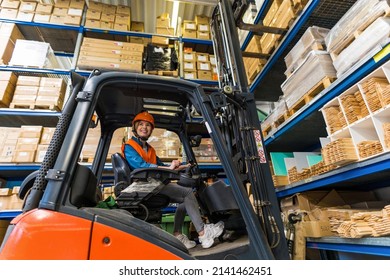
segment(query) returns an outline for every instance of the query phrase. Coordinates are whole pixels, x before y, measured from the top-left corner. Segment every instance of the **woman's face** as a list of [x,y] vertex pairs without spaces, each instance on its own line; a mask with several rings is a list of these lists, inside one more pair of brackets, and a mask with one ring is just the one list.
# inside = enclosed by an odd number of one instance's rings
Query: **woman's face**
[[153,129],[151,124],[149,122],[145,121],[139,121],[136,125],[136,133],[137,133],[139,137],[147,139],[151,134]]

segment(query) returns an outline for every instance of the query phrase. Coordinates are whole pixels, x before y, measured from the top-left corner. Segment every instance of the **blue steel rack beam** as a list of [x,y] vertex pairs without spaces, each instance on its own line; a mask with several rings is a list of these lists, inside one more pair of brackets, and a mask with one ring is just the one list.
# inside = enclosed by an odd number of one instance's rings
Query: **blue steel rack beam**
[[286,197],[297,193],[311,190],[333,184],[345,182],[352,179],[363,178],[368,175],[379,174],[385,172],[390,172],[390,157],[388,152],[377,157],[336,169],[327,173],[314,177],[308,180],[287,186],[286,187],[278,188],[277,193],[277,197],[280,198]]
[[[281,126],[271,137],[267,138],[264,142],[266,146],[268,145],[287,132],[292,129],[300,122],[321,108],[327,103],[339,95],[358,82],[368,74],[382,65],[390,59],[390,44],[388,44],[376,55],[370,59],[357,69],[357,70],[341,80],[337,80],[327,88],[323,92],[319,98],[314,102],[308,106],[303,109],[297,116],[292,118],[285,123],[285,125]],[[374,57],[380,57],[377,59]]]
[[343,238],[339,238],[328,237],[324,238],[308,238],[306,243],[306,247],[309,248],[321,250],[328,250],[342,252],[355,253],[362,254],[366,254],[378,256],[390,257],[390,238],[386,237],[372,238],[361,238],[357,239]]

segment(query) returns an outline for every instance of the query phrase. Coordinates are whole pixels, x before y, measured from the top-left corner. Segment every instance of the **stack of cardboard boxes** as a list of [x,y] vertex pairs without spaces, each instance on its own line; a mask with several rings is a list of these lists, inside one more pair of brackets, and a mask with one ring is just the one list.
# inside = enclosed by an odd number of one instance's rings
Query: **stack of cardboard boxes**
[[85,26],[88,27],[93,28],[112,29],[120,31],[129,31],[131,22],[131,10],[129,6],[121,5],[111,5],[93,1],[89,1],[88,9],[86,15],[86,21]]
[[182,66],[183,68],[184,78],[187,79],[213,80],[217,80],[216,73],[216,63],[215,56],[207,53],[194,52],[192,49],[185,49]]
[[24,76],[22,75],[17,78],[15,90],[13,96],[12,101],[9,105],[10,108],[48,109],[52,110],[61,111],[63,106],[65,97],[66,89],[66,85],[65,81],[61,78],[56,78],[29,76]]
[[173,36],[175,35],[175,31],[173,27],[171,27],[171,22],[170,17],[168,13],[165,13],[156,18],[156,34],[162,35],[164,36],[152,36],[152,40],[150,41],[154,44],[159,45],[165,45],[163,46],[169,45],[169,36]]
[[2,9],[0,13],[0,18],[13,19],[24,21],[43,22],[57,24],[80,25],[85,3],[85,0],[56,0],[54,4],[40,3],[32,1],[30,2],[24,2],[17,0],[3,0],[1,4]]
[[10,104],[14,94],[15,88],[17,81],[17,77],[13,72],[5,71],[0,71],[0,107],[9,107]]
[[116,41],[90,38],[84,38],[83,42],[81,46],[80,53],[77,65],[79,69],[88,70],[94,69],[96,68],[112,70],[127,71],[142,73],[142,64],[144,45],[142,44]]
[[210,34],[210,25],[209,21],[210,21],[209,17],[202,15],[196,15],[194,20],[192,21],[188,20],[184,20],[183,22],[182,31],[182,36],[186,38],[194,38],[206,40],[210,40],[211,39]]

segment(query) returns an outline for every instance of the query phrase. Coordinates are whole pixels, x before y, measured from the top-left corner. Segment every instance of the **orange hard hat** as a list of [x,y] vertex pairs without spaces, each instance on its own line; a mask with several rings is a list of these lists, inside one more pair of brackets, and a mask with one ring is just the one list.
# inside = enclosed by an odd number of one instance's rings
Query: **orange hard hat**
[[135,122],[140,121],[145,121],[149,122],[152,126],[153,130],[154,128],[154,118],[151,114],[146,111],[141,111],[143,112],[138,113],[135,117],[132,122],[132,126],[134,127]]

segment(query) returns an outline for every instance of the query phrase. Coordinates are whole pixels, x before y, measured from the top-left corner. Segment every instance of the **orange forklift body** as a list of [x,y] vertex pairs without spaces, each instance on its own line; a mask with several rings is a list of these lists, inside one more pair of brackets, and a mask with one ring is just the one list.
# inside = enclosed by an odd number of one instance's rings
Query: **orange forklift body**
[[[175,260],[180,258],[172,253],[156,245],[123,231],[84,218],[49,210],[37,209],[26,213],[15,218],[11,223],[13,226],[13,231],[3,248],[1,256],[11,259],[24,260],[32,260],[36,259],[43,260],[66,260],[70,258],[73,260],[102,260],[113,259],[117,260],[124,259],[128,260],[153,259],[171,259]],[[16,246],[19,250],[13,250]]]

